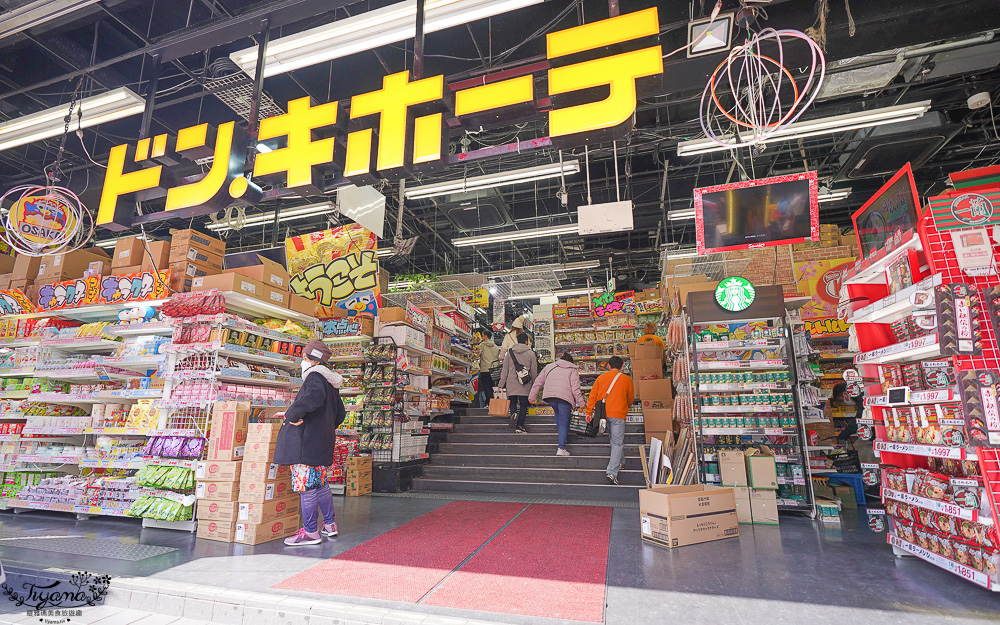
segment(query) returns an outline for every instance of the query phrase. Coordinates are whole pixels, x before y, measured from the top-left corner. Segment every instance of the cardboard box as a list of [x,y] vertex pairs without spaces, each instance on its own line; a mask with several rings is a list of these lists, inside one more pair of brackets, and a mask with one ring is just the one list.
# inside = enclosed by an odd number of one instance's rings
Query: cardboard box
[[169,265],[170,245],[170,241],[152,241],[147,243],[146,248],[146,253],[143,254],[141,266],[143,271],[157,271],[167,269]]
[[175,276],[171,274],[168,280],[168,285],[172,291],[182,293],[190,292],[192,288],[194,278],[188,278],[185,276]]
[[219,255],[224,255],[225,251],[225,244],[222,240],[192,229],[172,231],[171,243],[171,247],[199,247],[215,253]]
[[282,425],[281,421],[276,423],[253,423],[249,425],[246,437],[246,443],[258,443],[262,442],[273,443],[277,441],[279,431]]
[[282,479],[273,481],[255,480],[244,480],[240,482],[239,493],[240,491],[239,501],[261,503],[271,500],[285,498],[293,493],[290,476]]
[[628,350],[630,358],[634,360],[663,360],[664,349],[654,344],[641,344],[633,342],[628,343]]
[[290,478],[290,468],[285,465],[280,465],[264,461],[250,461],[244,460],[242,470],[242,479],[257,480],[277,480],[286,478]]
[[748,485],[756,489],[765,489],[778,490],[776,463],[773,453],[766,446],[759,449],[746,449],[745,453],[748,479]]
[[649,444],[652,437],[663,439],[666,432],[673,430],[672,409],[652,409],[648,410],[644,409],[643,413],[644,427],[646,439],[646,444]]
[[270,259],[260,255],[255,255],[260,262],[256,265],[232,268],[227,267],[225,272],[232,272],[252,278],[265,285],[283,292],[287,293],[289,286],[289,275],[286,269],[278,263]]
[[240,493],[240,482],[199,482],[196,482],[196,498],[215,501],[223,501],[227,502],[238,501]]
[[222,521],[208,521],[204,522],[199,522],[196,536],[199,538],[224,542],[234,542],[236,534],[236,522],[230,523]]
[[753,524],[762,524],[775,525],[779,524],[776,494],[774,490],[751,488],[750,492],[751,514]]
[[704,485],[686,486],[657,486],[639,491],[641,534],[644,541],[671,548],[739,536],[735,499],[733,489]]
[[9,289],[12,281],[11,274],[6,274],[0,275],[0,290],[4,290]]
[[317,304],[315,300],[302,297],[293,293],[289,293],[289,302],[288,306],[290,310],[311,316],[316,316],[316,306]]
[[56,282],[81,277],[92,261],[107,261],[110,257],[102,248],[88,248],[66,253],[46,256],[38,266],[36,281],[52,281]]
[[220,273],[223,271],[224,259],[223,255],[194,246],[175,246],[169,248],[168,256],[168,260],[170,264],[181,263],[192,263],[207,270],[212,274]]
[[193,278],[191,287],[193,291],[216,289],[220,291],[241,293],[262,300],[268,297],[267,290],[263,284],[251,278],[232,273],[219,274]]
[[345,495],[350,497],[370,495],[373,492],[371,476],[366,477],[368,478],[345,479]]
[[218,521],[231,524],[235,524],[238,520],[239,502],[234,502],[209,501],[207,500],[200,503],[196,506],[196,518],[200,521]]
[[383,307],[378,310],[378,315],[380,323],[386,323],[404,321],[406,320],[406,309],[401,307]]
[[632,360],[632,376],[634,381],[640,382],[644,380],[654,380],[663,379],[663,365],[662,360]]
[[854,487],[850,485],[845,485],[837,484],[832,486],[835,495],[841,502],[841,508],[852,509],[857,509],[857,500]]
[[644,412],[648,409],[659,410],[673,408],[673,403],[672,381],[669,379],[657,379],[655,380],[639,380],[634,384],[640,391],[641,395],[637,393],[641,398],[641,402]]
[[112,269],[136,265],[141,265],[145,253],[144,240],[137,236],[120,238],[116,241],[112,257],[111,264]]
[[733,488],[736,507],[737,519],[739,523],[752,523],[751,489],[749,487],[741,486]]
[[14,257],[4,253],[0,253],[0,274],[9,274],[13,271],[15,263],[16,262]]
[[201,481],[240,481],[242,462],[238,461],[223,462],[217,461],[201,461],[196,464],[195,471],[195,479]]
[[224,461],[234,461],[243,457],[247,431],[249,427],[250,405],[246,402],[231,402],[216,402],[211,417],[211,431],[207,460]]
[[745,487],[749,486],[746,462],[744,453],[739,450],[720,450],[719,455],[719,467],[722,485],[734,487]]
[[367,456],[355,456],[353,457],[349,457],[345,462],[345,470],[359,472],[363,473],[364,472],[370,473],[372,469],[372,458]]
[[237,523],[235,537],[237,543],[254,545],[291,536],[299,529],[299,516],[291,516],[286,518],[264,523]]
[[264,287],[267,294],[265,301],[274,305],[284,308],[288,308],[289,302],[289,293],[285,290],[275,288],[265,284]]
[[33,257],[21,254],[14,259],[14,265],[11,274],[12,281],[25,280],[29,280],[33,281],[38,276],[40,263],[43,257]]
[[299,497],[294,493],[288,496],[276,498],[262,503],[252,502],[239,502],[237,512],[237,521],[247,523],[265,523],[299,513]]
[[245,462],[253,462],[270,463],[273,459],[275,448],[275,443],[258,442],[260,443],[249,443],[245,445],[243,458]]
[[187,262],[171,262],[168,266],[171,276],[190,278],[200,277],[217,274],[218,271],[195,263]]

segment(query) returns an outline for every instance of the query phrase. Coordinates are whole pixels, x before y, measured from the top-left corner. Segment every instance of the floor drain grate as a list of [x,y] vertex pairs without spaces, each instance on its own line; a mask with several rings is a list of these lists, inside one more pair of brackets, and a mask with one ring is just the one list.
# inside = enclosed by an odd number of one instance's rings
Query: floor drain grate
[[115,540],[92,539],[79,536],[54,536],[36,535],[26,536],[23,532],[6,531],[0,530],[0,547],[26,549],[86,556],[91,556],[131,561],[138,561],[177,551],[177,548],[119,542]]

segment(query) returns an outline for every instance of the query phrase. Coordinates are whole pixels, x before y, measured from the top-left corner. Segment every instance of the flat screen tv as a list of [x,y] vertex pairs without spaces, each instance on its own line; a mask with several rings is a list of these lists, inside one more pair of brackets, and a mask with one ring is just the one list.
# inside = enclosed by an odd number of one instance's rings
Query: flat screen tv
[[694,194],[698,254],[776,246],[819,239],[818,206],[818,188],[816,171],[695,189]]
[[888,239],[898,230],[904,232],[915,227],[919,217],[920,202],[910,164],[908,163],[873,195],[852,217],[862,258],[868,258],[876,251],[882,248]]

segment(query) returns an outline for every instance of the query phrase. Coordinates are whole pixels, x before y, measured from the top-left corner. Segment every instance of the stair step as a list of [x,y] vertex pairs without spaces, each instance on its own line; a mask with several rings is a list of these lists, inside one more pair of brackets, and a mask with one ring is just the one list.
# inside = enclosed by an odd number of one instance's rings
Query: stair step
[[[554,468],[495,467],[441,466],[430,464],[423,468],[422,477],[430,479],[472,480],[479,481],[555,483],[586,484],[607,484],[605,468],[597,469],[574,468],[567,463],[567,466]],[[625,470],[618,473],[621,484],[644,485],[645,481],[641,470]]]
[[[524,454],[521,446],[506,448],[504,454],[491,455],[453,454],[438,453],[432,455],[430,466],[451,467],[483,467],[583,469],[604,470],[608,463],[608,455],[574,455],[567,457],[555,456],[552,447],[543,455]],[[626,458],[626,469],[641,471],[641,464],[638,457]]]
[[[526,444],[555,444],[557,441],[555,433],[535,433],[529,427],[529,432],[525,434],[516,434],[510,431],[506,433],[453,433],[448,435],[448,442],[463,443]],[[587,442],[600,445],[610,445],[608,437],[589,438],[575,435],[571,433],[569,439],[572,443]],[[626,432],[624,439],[625,445],[645,445],[645,434]]]
[[[471,423],[462,421],[455,424],[453,430],[455,434],[496,434],[511,433],[512,429],[508,422],[490,423]],[[526,420],[525,427],[530,433],[543,433],[554,434],[558,433],[558,426],[552,422],[536,422],[530,417]],[[626,424],[626,433],[644,433],[643,424]]]
[[[544,456],[553,455],[557,447],[557,441],[555,437],[551,437],[547,442],[535,444],[529,443],[514,445],[499,443],[468,442],[464,443],[448,442],[442,442],[439,446],[438,454],[432,455],[432,459],[440,454],[469,455],[492,455],[519,454],[535,456]],[[572,436],[567,446],[568,451],[575,456],[601,456],[608,458],[610,451],[610,446],[605,440],[602,444],[594,443],[575,443]],[[638,457],[638,446],[625,444],[625,457]],[[449,442],[453,436],[449,436]]]
[[623,485],[615,486],[608,484],[584,484],[513,482],[499,482],[468,480],[431,479],[424,477],[414,479],[413,490],[430,491],[512,494],[524,494],[548,496],[556,498],[577,498],[595,501],[637,501],[640,487]]

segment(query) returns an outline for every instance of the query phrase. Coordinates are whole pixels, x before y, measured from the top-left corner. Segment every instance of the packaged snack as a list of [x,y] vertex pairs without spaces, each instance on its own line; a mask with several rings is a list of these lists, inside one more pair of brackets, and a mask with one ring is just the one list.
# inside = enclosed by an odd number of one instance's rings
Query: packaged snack
[[954,559],[961,564],[966,565],[970,565],[970,559],[969,546],[967,542],[963,540],[953,540]]

